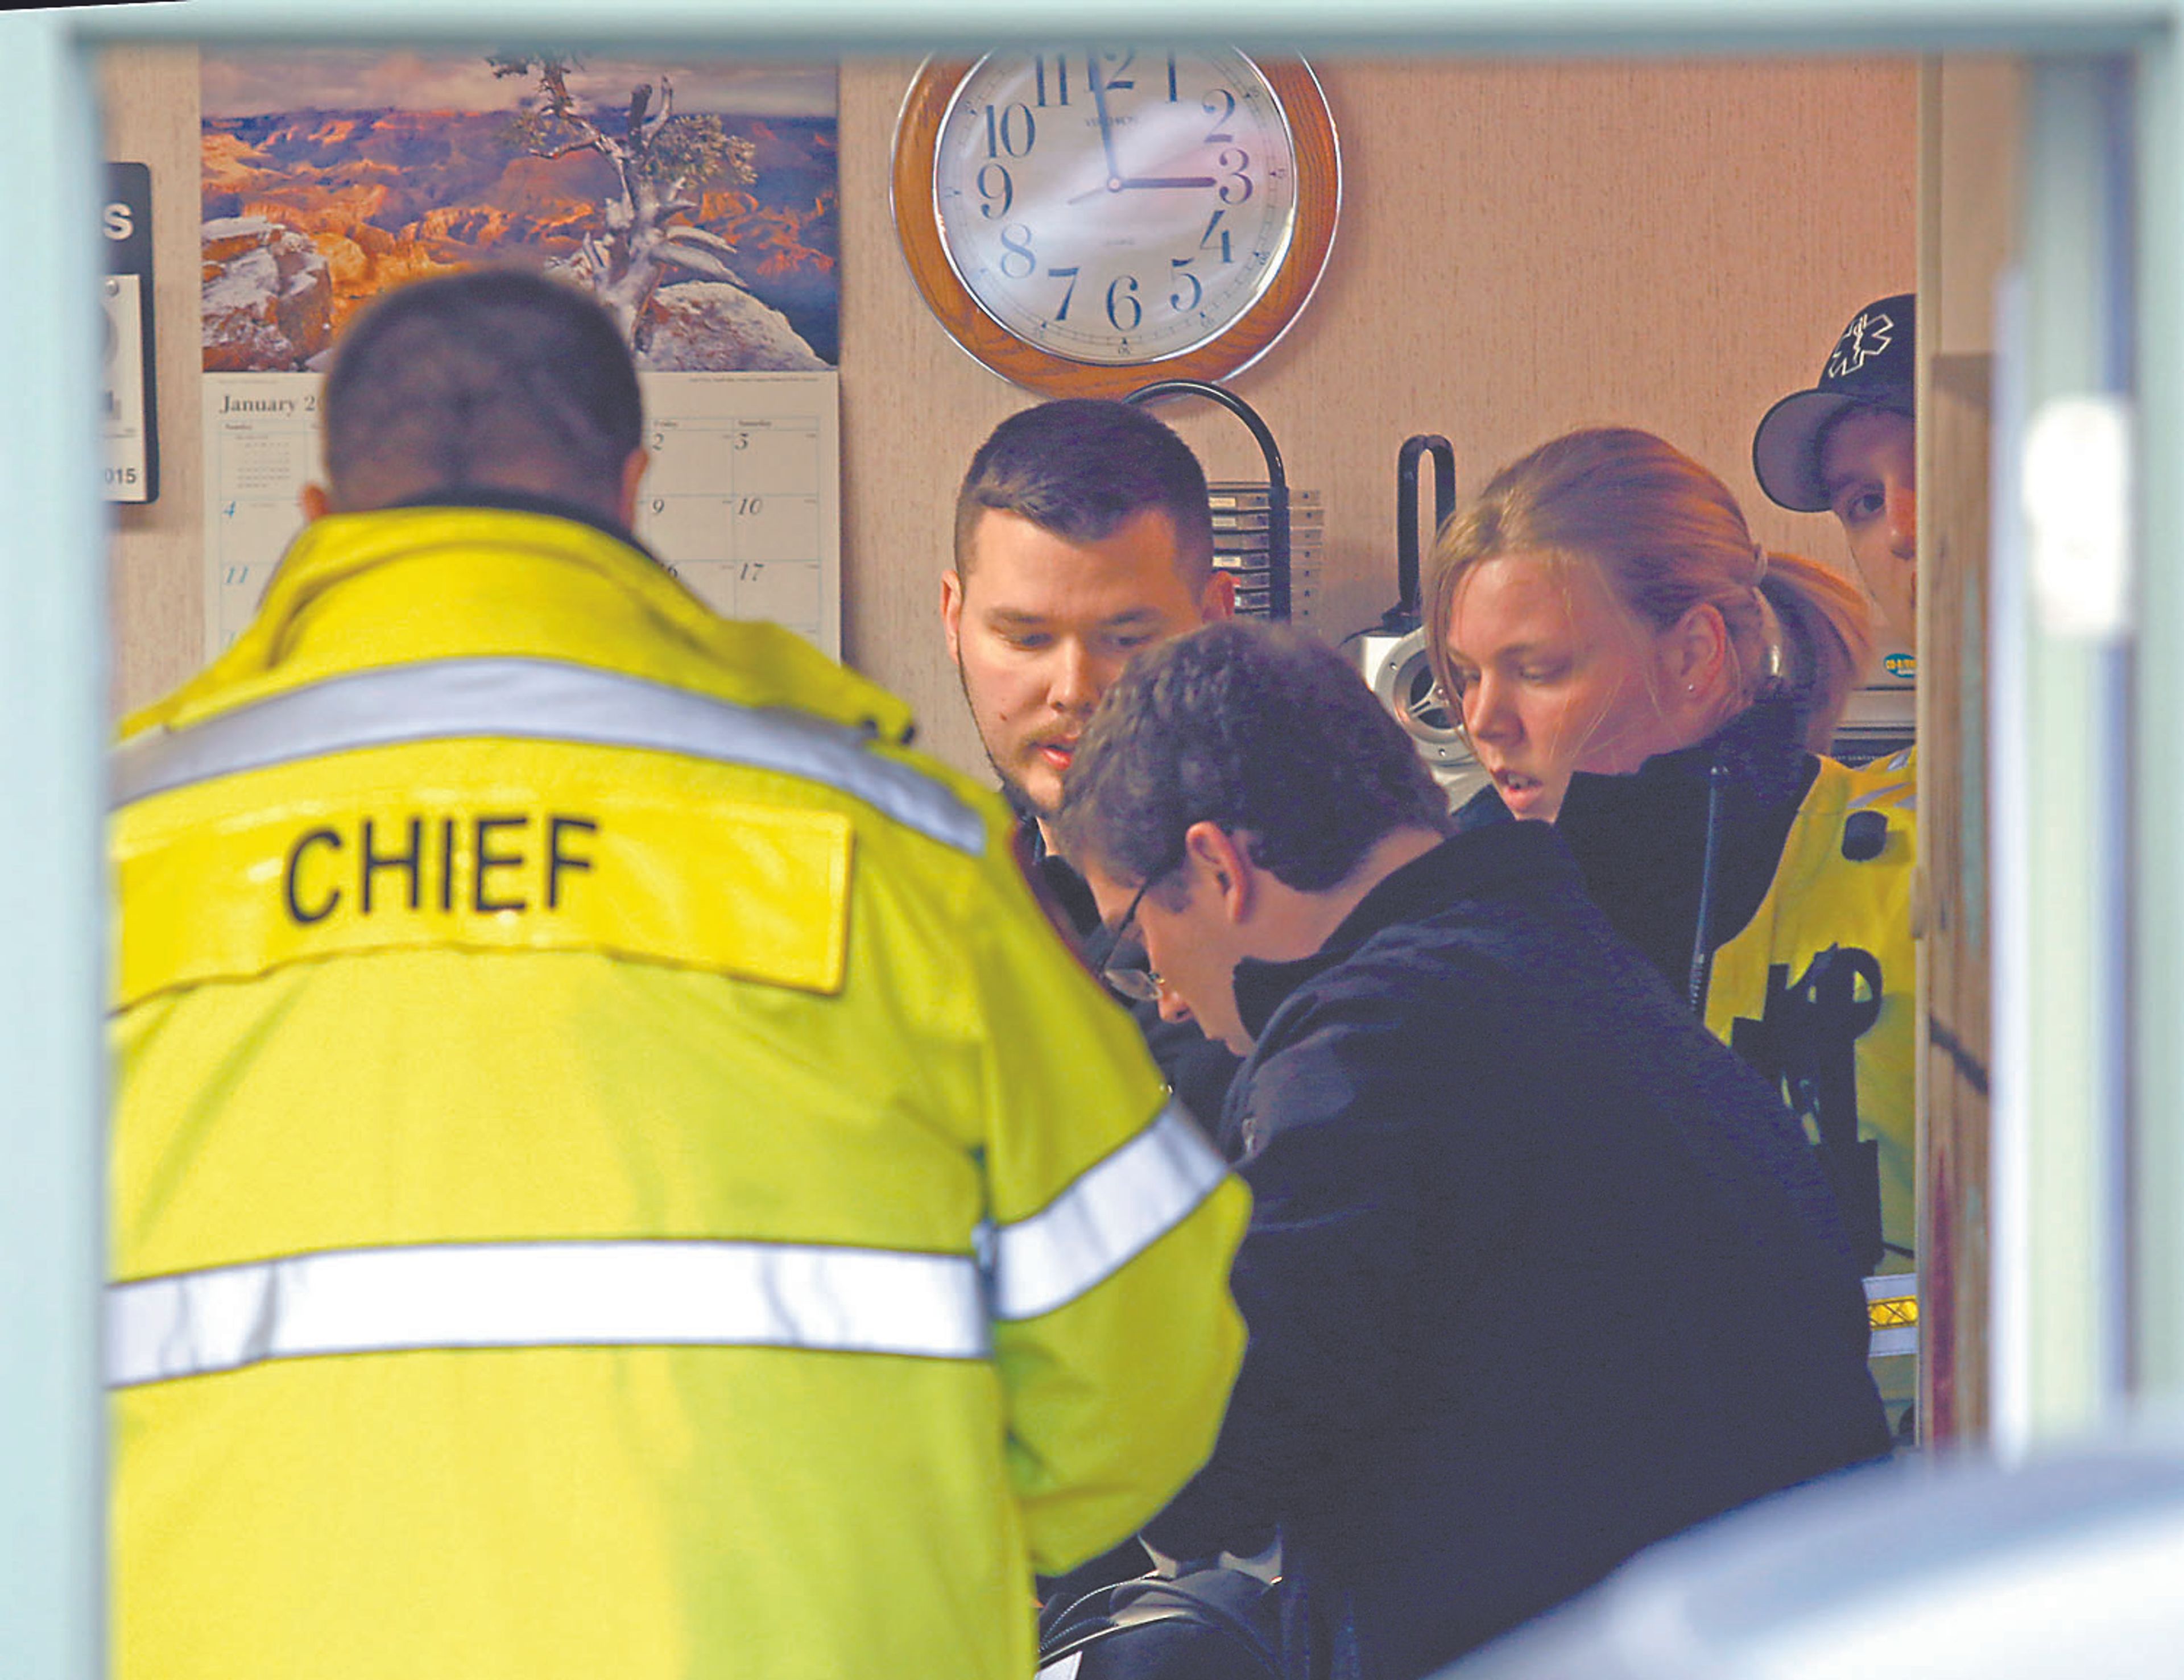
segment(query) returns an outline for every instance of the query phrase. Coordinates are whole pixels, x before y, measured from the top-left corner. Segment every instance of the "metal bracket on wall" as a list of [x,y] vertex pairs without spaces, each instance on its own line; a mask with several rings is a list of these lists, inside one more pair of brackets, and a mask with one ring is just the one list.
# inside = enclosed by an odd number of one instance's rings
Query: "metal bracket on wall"
[[1262,455],[1267,470],[1267,601],[1262,613],[1255,615],[1276,622],[1288,622],[1291,615],[1291,553],[1290,494],[1280,451],[1269,426],[1249,404],[1221,386],[1195,380],[1167,380],[1150,383],[1128,393],[1123,400],[1134,405],[1148,404],[1170,397],[1193,396],[1212,401],[1236,415],[1250,431]]

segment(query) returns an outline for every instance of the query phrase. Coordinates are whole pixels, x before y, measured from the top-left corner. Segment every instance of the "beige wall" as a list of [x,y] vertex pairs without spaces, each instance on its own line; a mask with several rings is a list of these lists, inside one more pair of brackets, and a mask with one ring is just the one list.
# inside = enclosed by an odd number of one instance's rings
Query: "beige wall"
[[[1233,385],[1273,426],[1295,485],[1323,492],[1328,513],[1323,626],[1335,635],[1375,619],[1393,598],[1394,461],[1407,434],[1437,430],[1454,440],[1467,493],[1500,463],[1569,426],[1615,420],[1658,430],[1720,471],[1750,507],[1763,541],[1840,559],[1830,522],[1780,513],[1759,498],[1747,465],[1750,431],[1769,401],[1810,381],[1834,336],[1859,303],[1914,283],[1917,76],[1910,61],[1553,65],[1320,64],[1343,146],[1346,200],[1327,276],[1291,335]],[[850,660],[914,703],[929,747],[969,767],[978,757],[939,639],[936,607],[954,487],[969,453],[993,424],[1030,399],[963,356],[925,309],[897,252],[887,203],[893,119],[915,64],[866,60],[845,64],[841,82],[844,646]],[[116,615],[122,693],[141,702],[190,669],[199,647],[196,540],[194,82],[187,63],[134,54],[109,68],[114,153],[153,163],[162,290],[162,420],[168,500],[125,525],[117,547]],[[1174,405],[1166,411],[1220,476],[1257,476],[1256,450],[1227,415]]]

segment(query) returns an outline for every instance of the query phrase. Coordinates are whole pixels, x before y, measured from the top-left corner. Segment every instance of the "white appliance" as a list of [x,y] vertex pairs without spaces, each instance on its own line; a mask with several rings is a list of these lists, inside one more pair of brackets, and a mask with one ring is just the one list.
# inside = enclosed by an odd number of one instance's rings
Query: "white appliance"
[[1367,683],[1409,735],[1419,754],[1447,793],[1451,810],[1468,800],[1490,781],[1462,737],[1453,712],[1433,674],[1421,609],[1418,484],[1420,459],[1430,454],[1435,466],[1435,531],[1453,513],[1456,497],[1453,448],[1444,436],[1425,433],[1406,439],[1398,455],[1397,599],[1376,625],[1345,639],[1355,644],[1359,668]]

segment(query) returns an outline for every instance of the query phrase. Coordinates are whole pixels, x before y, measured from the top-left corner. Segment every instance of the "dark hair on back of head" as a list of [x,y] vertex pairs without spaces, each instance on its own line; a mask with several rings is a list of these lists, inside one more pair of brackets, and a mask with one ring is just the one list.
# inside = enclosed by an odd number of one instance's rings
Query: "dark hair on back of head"
[[643,440],[643,408],[631,354],[610,315],[577,287],[527,271],[496,269],[418,281],[387,293],[359,316],[339,345],[326,391],[326,465],[337,503],[354,509],[442,489],[522,484],[550,485],[569,499],[611,507],[618,497],[624,463]]
[[1153,882],[1181,863],[1184,831],[1204,820],[1247,839],[1251,859],[1298,891],[1323,891],[1346,880],[1374,844],[1401,828],[1447,829],[1446,798],[1404,732],[1347,662],[1330,648],[1290,630],[1245,621],[1217,621],[1137,654],[1103,700],[1079,743],[1055,824],[1063,854],[1089,859],[1118,882]]
[[967,576],[972,568],[972,535],[979,519],[988,509],[1011,512],[1073,543],[1102,541],[1127,519],[1150,508],[1166,513],[1176,527],[1178,555],[1197,582],[1211,570],[1212,546],[1206,479],[1195,454],[1174,432],[1144,409],[1119,401],[1063,398],[1019,412],[1002,422],[975,453],[956,499],[954,556],[959,574]]

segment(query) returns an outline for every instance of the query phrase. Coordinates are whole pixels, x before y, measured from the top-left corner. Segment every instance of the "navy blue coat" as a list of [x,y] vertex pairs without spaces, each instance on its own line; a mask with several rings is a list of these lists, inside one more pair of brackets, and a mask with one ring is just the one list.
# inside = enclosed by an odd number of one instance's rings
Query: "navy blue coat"
[[1608,928],[1551,826],[1507,822],[1457,835],[1379,883],[1312,959],[1239,966],[1236,999],[1256,1044],[1229,1091],[1221,1134],[1258,1200],[1234,1275],[1251,1343],[1219,1444],[1209,1464],[1146,1533],[1162,1550],[1189,1557],[1250,1544],[1275,1521],[1321,1612],[1346,1594],[1373,1677],[1416,1677],[1591,1583],[1643,1546],[1759,1496],[1887,1452],[1884,1417],[1867,1371],[1864,1299],[1826,1188],[1780,1099],[1687,1013],[1648,961]]

